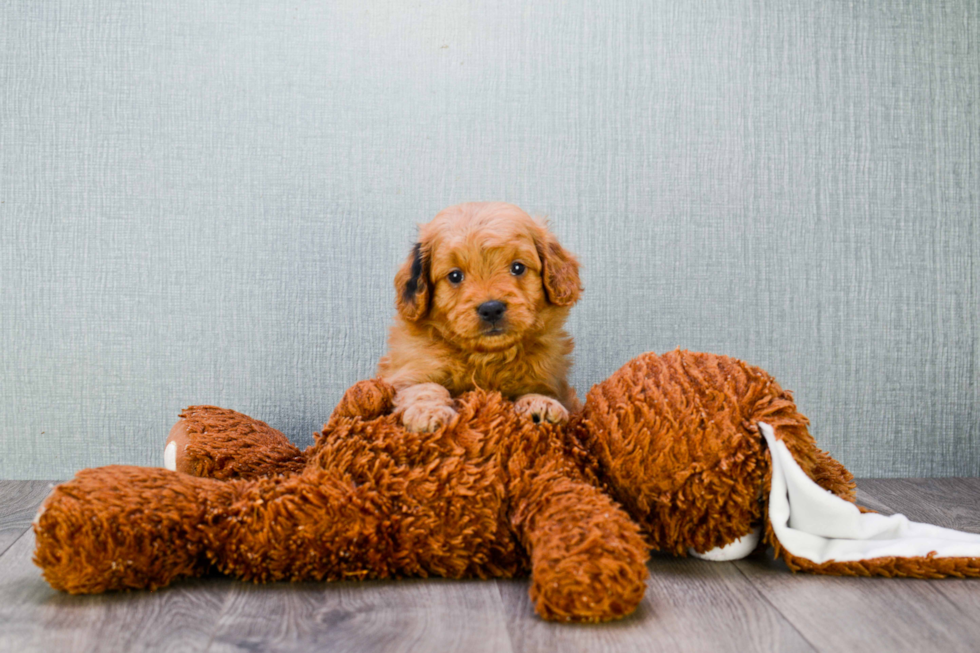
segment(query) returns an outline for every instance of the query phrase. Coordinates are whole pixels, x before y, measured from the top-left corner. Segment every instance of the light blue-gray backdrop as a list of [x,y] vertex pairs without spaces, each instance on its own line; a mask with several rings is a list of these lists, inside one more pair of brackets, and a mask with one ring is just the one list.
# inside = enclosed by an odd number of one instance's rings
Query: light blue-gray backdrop
[[373,374],[393,311],[392,275],[413,241],[415,227],[446,205],[476,199],[504,199],[551,219],[555,230],[584,263],[585,294],[569,324],[578,344],[573,381],[581,393],[638,353],[683,348],[731,354],[767,368],[795,395],[819,442],[860,476],[977,475],[980,471],[980,282],[980,23],[977,2],[814,1],[572,2],[231,1],[9,0],[0,11],[0,478],[65,478],[81,467],[118,463],[159,465],[166,431],[184,405],[210,402],[261,417],[305,446],[349,383]]

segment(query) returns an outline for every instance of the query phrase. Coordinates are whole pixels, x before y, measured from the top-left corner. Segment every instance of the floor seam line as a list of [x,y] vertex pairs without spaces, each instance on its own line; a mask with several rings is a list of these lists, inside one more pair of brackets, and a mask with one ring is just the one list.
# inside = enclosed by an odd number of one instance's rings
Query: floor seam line
[[0,558],[16,544],[22,538],[30,531],[32,530],[32,526],[27,526],[14,540],[0,551]]
[[818,652],[822,650],[818,647],[801,632],[794,622],[773,603],[769,600],[768,596],[760,590],[752,580],[740,567],[737,560],[731,563],[736,569],[749,584],[755,593],[759,595],[766,604],[770,605],[776,613],[780,615],[800,637],[810,646],[811,650]]
[[503,629],[507,636],[510,653],[517,653],[508,615],[507,607],[503,594],[500,583],[498,578],[494,578],[493,581],[497,596],[500,602],[500,615],[503,622]]
[[234,585],[232,585],[227,588],[221,609],[215,619],[214,627],[205,646],[201,649],[201,653],[207,653],[211,648],[221,625],[222,619],[226,615],[228,604],[232,599],[234,592]]

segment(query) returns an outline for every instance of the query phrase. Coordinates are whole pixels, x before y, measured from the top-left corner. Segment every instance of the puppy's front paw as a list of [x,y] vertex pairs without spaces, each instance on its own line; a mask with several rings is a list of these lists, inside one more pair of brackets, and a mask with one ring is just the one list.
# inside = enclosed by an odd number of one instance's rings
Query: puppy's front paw
[[406,429],[412,432],[431,432],[450,422],[457,412],[451,407],[445,405],[418,403],[407,407],[401,414],[402,422]]
[[545,422],[557,424],[563,424],[568,421],[569,413],[561,403],[553,398],[538,394],[530,394],[520,397],[515,403],[515,409],[518,413],[529,417],[536,423]]
[[451,421],[456,414],[450,393],[446,388],[436,383],[426,382],[405,387],[395,393],[394,400],[394,414],[401,417],[402,424],[411,432],[427,432],[434,431]]

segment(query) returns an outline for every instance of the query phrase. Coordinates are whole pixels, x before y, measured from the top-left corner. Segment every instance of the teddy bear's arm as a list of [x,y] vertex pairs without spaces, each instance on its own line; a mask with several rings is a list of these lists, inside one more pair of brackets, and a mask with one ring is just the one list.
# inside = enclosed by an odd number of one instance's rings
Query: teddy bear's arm
[[52,587],[75,594],[127,589],[158,589],[181,577],[202,575],[213,567],[229,575],[251,581],[300,580],[335,580],[388,577],[399,573],[399,562],[407,557],[398,547],[385,497],[367,486],[358,486],[339,475],[312,466],[302,474],[250,480],[219,481],[155,468],[111,466],[80,471],[73,479],[56,487],[40,508],[34,524],[36,543],[34,560]]
[[634,522],[612,499],[595,487],[573,476],[557,464],[543,469],[532,466],[513,483],[515,496],[512,524],[530,555],[532,570],[531,598],[539,615],[550,620],[575,621],[604,621],[623,617],[634,610],[644,596],[648,547]]
[[34,521],[36,544],[34,560],[52,587],[74,594],[126,589],[156,589],[182,577],[203,575],[210,567],[206,553],[208,542],[207,535],[216,507],[228,502],[235,491],[234,484],[159,469],[127,466],[109,466],[81,471],[72,479],[57,486],[42,504]]
[[330,423],[343,418],[354,417],[366,420],[374,419],[392,411],[395,392],[395,388],[382,378],[374,378],[374,379],[362,380],[349,388],[338,403],[330,417]]
[[164,467],[172,471],[178,471],[196,476],[223,480],[239,478],[256,478],[301,472],[306,463],[306,456],[280,432],[260,421],[233,410],[210,406],[190,406],[180,414],[180,420],[172,427],[165,446]]
[[[180,420],[172,427],[165,446],[164,467],[172,471],[178,471],[196,476],[220,479],[257,478],[302,472],[306,464],[306,454],[294,445],[279,431],[258,420],[233,410],[203,405],[187,407],[180,415]],[[337,420],[347,418],[373,419],[391,411],[395,388],[381,379],[372,379],[359,382],[347,390],[333,411],[327,429]]]

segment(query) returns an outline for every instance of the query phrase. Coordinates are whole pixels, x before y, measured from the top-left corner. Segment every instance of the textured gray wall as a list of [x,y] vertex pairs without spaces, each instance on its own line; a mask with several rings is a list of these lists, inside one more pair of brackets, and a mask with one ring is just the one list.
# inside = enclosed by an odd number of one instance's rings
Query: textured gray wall
[[118,463],[159,465],[166,430],[187,403],[215,403],[259,416],[306,445],[349,383],[372,374],[392,312],[391,277],[413,241],[414,226],[448,204],[471,199],[504,199],[550,217],[562,239],[584,262],[585,295],[569,324],[578,344],[574,383],[582,393],[637,353],[683,348],[733,354],[765,367],[795,392],[819,442],[860,476],[977,475],[980,471],[980,386],[978,375],[980,227],[980,24],[976,2],[753,2],[459,2],[157,2],[12,0],[0,4],[0,478],[65,478],[81,467]]

